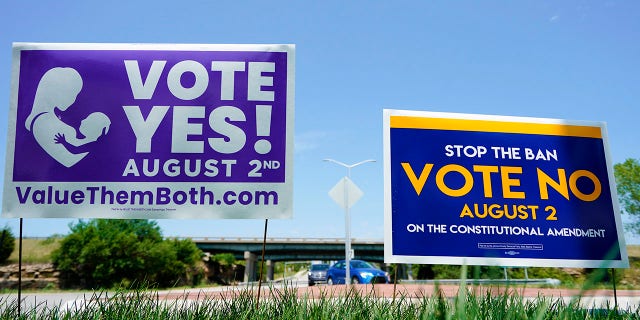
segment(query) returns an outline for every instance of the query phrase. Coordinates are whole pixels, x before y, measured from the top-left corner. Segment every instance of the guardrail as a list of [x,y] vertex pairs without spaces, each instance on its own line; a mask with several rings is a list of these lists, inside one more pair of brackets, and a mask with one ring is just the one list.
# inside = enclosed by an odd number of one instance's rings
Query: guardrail
[[[542,279],[465,279],[464,282],[468,284],[533,284],[546,285],[557,286],[561,284],[560,280],[552,278],[546,278]],[[406,280],[402,279],[397,282],[404,284],[459,284],[464,281],[461,279],[448,279],[426,280]]]

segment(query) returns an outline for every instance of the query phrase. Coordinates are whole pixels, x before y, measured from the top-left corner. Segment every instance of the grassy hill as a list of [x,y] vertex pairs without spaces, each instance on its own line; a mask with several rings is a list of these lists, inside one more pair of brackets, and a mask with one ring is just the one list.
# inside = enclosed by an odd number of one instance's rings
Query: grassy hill
[[640,289],[640,245],[631,245],[627,247],[629,258],[630,268],[623,271],[622,278],[620,284],[631,287],[636,289]]
[[[59,245],[62,238],[56,237],[50,237],[52,238],[42,239],[33,238],[23,239],[23,264],[27,264],[46,263],[51,262],[51,254]],[[18,263],[19,256],[18,239],[16,239],[14,250],[9,258],[8,263]]]

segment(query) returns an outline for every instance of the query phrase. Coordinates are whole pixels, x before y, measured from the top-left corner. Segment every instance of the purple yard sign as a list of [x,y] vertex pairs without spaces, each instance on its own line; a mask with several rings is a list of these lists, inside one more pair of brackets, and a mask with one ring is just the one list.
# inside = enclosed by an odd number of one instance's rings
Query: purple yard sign
[[4,217],[79,218],[290,218],[292,214],[294,83],[294,45],[160,45],[118,44],[48,44],[14,43],[8,141],[2,213]]

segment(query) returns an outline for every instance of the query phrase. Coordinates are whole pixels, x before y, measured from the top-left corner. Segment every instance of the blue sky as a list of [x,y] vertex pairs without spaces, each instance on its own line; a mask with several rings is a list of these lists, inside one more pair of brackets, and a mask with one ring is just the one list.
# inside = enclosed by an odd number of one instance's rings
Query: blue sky
[[[0,101],[9,101],[12,42],[213,43],[290,43],[296,45],[296,93],[294,191],[294,217],[290,220],[270,220],[269,237],[344,237],[343,211],[326,194],[346,172],[345,168],[321,160],[331,158],[347,163],[376,158],[376,163],[363,164],[352,171],[352,179],[364,192],[364,196],[352,209],[353,237],[383,239],[382,108],[604,121],[608,126],[610,149],[614,163],[640,157],[638,121],[640,117],[640,3],[635,1],[230,1],[0,1]],[[218,237],[262,237],[264,220],[158,220],[165,236]],[[24,236],[43,236],[68,233],[69,219],[25,219]],[[0,114],[0,134],[6,137],[7,111]],[[0,225],[8,224],[17,232],[17,219],[0,219]],[[4,168],[5,139],[0,139],[1,161]]]

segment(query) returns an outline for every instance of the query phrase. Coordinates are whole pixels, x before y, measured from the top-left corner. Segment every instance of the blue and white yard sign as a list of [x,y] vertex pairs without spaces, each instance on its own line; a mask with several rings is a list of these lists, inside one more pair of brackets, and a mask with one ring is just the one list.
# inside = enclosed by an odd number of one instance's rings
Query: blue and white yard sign
[[385,263],[402,263],[493,265],[509,266],[604,267],[627,268],[628,261],[604,123],[531,118],[391,110],[384,110],[385,248]]

